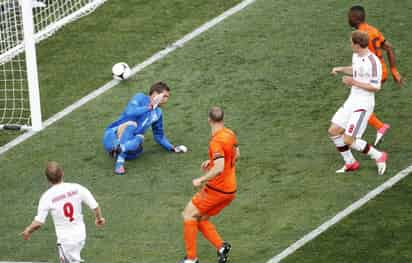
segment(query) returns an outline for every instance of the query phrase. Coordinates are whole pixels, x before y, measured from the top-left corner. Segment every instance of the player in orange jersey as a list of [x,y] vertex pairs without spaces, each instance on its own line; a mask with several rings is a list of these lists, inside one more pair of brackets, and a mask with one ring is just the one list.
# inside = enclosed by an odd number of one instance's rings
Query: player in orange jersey
[[[365,22],[366,13],[362,6],[357,5],[351,7],[348,14],[348,21],[350,25],[358,30],[368,33],[369,37],[369,44],[368,46],[369,50],[377,56],[381,62],[382,66],[382,84],[387,78],[387,68],[384,60],[383,55],[382,49],[386,51],[392,75],[394,80],[400,87],[403,83],[403,79],[396,67],[395,60],[395,55],[392,47],[390,43],[385,39],[383,35],[379,30]],[[373,112],[369,119],[369,125],[373,126],[377,131],[376,139],[374,145],[377,145],[390,127],[388,124],[384,123],[378,119]]]
[[184,239],[186,251],[186,256],[180,263],[198,263],[197,254],[197,234],[199,230],[207,240],[217,249],[218,263],[223,263],[227,262],[231,245],[223,240],[218,233],[215,227],[209,220],[209,218],[216,215],[232,202],[235,197],[237,188],[235,172],[235,167],[236,161],[239,156],[239,150],[236,136],[233,131],[225,127],[223,121],[224,113],[222,109],[218,107],[212,107],[209,113],[208,121],[211,128],[212,136],[209,143],[209,159],[205,161],[201,164],[201,168],[204,172],[204,175],[191,181],[196,188],[202,186],[200,191],[196,193],[188,203],[183,212],[184,228]]

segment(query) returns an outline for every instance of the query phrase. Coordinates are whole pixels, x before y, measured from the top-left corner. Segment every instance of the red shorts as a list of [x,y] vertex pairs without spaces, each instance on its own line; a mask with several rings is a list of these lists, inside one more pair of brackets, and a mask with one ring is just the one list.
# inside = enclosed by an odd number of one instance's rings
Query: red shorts
[[196,208],[200,211],[201,215],[205,215],[212,216],[217,215],[220,211],[231,203],[235,199],[236,193],[223,193],[209,188],[205,186],[198,192],[193,196],[192,201]]

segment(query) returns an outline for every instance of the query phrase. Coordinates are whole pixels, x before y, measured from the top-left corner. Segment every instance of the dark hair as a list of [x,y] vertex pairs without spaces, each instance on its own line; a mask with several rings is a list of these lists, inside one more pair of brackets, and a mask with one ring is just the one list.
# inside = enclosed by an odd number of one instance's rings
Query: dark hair
[[360,22],[364,22],[366,17],[366,13],[364,8],[363,7],[359,5],[355,5],[350,8],[350,12],[352,13],[356,13],[358,15]]
[[169,93],[170,89],[166,83],[162,82],[158,82],[154,83],[151,87],[149,91],[149,95],[151,95],[155,92],[159,93],[159,94],[166,90],[167,91],[168,91]]
[[358,44],[361,48],[365,48],[368,47],[369,39],[368,33],[357,30],[355,31],[353,31],[351,35],[352,42],[355,44]]
[[51,161],[52,162],[48,162],[45,169],[45,175],[50,183],[55,184],[60,183],[64,174],[63,169],[57,162]]
[[224,118],[224,112],[220,107],[214,106],[209,111],[209,118],[214,122],[222,122]]

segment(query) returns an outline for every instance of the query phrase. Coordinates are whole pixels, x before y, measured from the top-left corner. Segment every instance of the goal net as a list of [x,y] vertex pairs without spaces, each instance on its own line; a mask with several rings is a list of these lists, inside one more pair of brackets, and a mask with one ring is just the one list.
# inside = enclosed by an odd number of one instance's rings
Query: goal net
[[38,91],[37,68],[34,43],[37,43],[49,37],[65,25],[76,20],[81,17],[87,15],[108,0],[0,0],[0,129],[9,128],[9,129],[32,128],[38,130],[41,125],[41,117],[39,91]]

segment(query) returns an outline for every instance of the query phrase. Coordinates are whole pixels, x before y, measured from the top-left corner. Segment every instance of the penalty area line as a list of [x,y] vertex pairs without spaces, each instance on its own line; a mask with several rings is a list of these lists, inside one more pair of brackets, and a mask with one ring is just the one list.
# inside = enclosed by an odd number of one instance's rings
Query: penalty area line
[[327,230],[332,226],[336,224],[349,215],[386,190],[390,188],[397,183],[403,179],[411,173],[412,173],[412,165],[399,172],[394,176],[390,178],[382,184],[377,187],[373,190],[368,193],[360,199],[338,213],[332,218],[325,222],[315,229],[301,238],[284,250],[279,254],[267,261],[267,263],[275,263],[279,262],[295,252],[297,250],[305,245]]
[[[154,63],[162,59],[177,49],[183,47],[188,42],[221,22],[227,18],[237,13],[255,2],[257,0],[245,0],[224,12],[220,15],[210,20],[167,47],[164,49],[156,53],[141,63],[135,66],[131,70],[131,74],[129,78]],[[116,80],[112,80],[87,95],[43,122],[43,129],[44,129],[51,125],[98,96],[119,84],[122,81]],[[1,155],[41,131],[36,131],[30,130],[11,141],[3,146],[0,147],[0,155]]]

